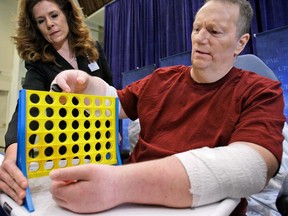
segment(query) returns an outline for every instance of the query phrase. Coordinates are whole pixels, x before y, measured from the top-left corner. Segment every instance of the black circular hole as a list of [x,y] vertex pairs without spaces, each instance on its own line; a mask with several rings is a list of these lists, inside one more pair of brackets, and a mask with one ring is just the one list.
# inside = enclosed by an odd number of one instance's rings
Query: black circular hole
[[106,128],[109,128],[111,123],[110,122],[108,119],[105,123]]
[[67,112],[65,108],[61,108],[60,110],[59,108],[59,114],[61,117],[65,117],[67,114]]
[[98,139],[100,139],[101,135],[101,134],[98,130],[95,134],[95,138]]
[[51,147],[47,147],[44,152],[45,156],[49,157],[50,156],[53,154],[53,148]]
[[90,123],[87,119],[84,123],[84,126],[87,130],[90,126]]
[[37,135],[33,134],[29,137],[29,142],[30,144],[34,144],[35,142],[36,136]]
[[45,124],[45,128],[46,130],[50,130],[53,129],[53,125],[54,126],[52,121],[48,120],[50,121],[46,121]]
[[52,117],[54,113],[53,109],[51,108],[46,108],[46,116],[48,117]]
[[101,145],[98,141],[98,143],[96,143],[95,148],[98,152],[101,148]]
[[72,139],[73,141],[77,141],[79,139],[79,135],[76,131],[74,134],[73,132]]
[[86,141],[90,139],[90,134],[91,133],[87,132],[84,134],[84,138]]
[[95,158],[95,159],[97,162],[101,161],[101,154],[97,154]]
[[95,123],[95,127],[98,128],[100,128],[101,124],[101,123],[98,119]]
[[59,127],[62,131],[63,130],[67,127],[67,125],[66,121],[62,120],[59,122]]
[[39,103],[40,99],[40,97],[36,94],[31,94],[30,97],[30,101],[35,104],[38,103]]
[[53,99],[50,95],[46,95],[45,100],[47,104],[52,104],[53,103]]
[[105,135],[107,139],[110,138],[111,134],[108,130],[105,134]]
[[86,152],[90,151],[90,144],[88,142],[86,145],[85,143],[84,150]]
[[72,100],[73,105],[78,105],[79,103],[78,99],[75,97],[73,97]]
[[110,160],[111,158],[111,153],[109,151],[106,155],[106,160]]
[[75,155],[79,150],[79,147],[76,143],[74,146],[73,144],[72,151]]
[[66,154],[67,150],[66,146],[62,145],[59,149],[59,154],[62,155]]
[[59,136],[59,141],[61,142],[65,142],[67,138],[67,135],[65,133],[61,133]]
[[79,116],[79,112],[78,109],[74,108],[72,111],[73,118],[74,117],[78,117]]
[[72,123],[72,125],[73,129],[77,129],[79,126],[79,122],[76,120],[75,119]]
[[39,114],[40,113],[38,108],[34,107],[33,106],[30,110],[30,115],[33,117],[37,117]]
[[107,142],[106,145],[105,145],[107,150],[109,150],[111,147],[111,143],[109,142]]
[[49,133],[50,134],[46,134],[44,139],[46,143],[51,143],[53,140],[53,135]]
[[29,128],[33,131],[35,131],[39,129],[39,123],[36,121],[31,121],[29,125]]

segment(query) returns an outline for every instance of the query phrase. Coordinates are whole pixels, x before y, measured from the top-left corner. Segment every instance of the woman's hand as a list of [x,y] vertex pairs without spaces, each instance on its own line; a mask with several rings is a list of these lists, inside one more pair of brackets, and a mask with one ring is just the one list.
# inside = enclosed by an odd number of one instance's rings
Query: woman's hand
[[16,164],[17,144],[18,143],[14,143],[9,146],[6,151],[4,159],[0,167],[0,190],[12,198],[17,203],[20,205],[23,203],[23,199],[24,199],[26,195],[26,191],[25,191],[28,186],[28,181]]

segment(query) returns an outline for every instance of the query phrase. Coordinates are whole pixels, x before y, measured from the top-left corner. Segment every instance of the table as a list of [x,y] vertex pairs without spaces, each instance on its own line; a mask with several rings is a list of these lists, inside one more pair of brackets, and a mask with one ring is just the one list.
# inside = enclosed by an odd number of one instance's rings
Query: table
[[[154,215],[173,216],[177,215],[182,216],[207,216],[211,215],[216,216],[222,216],[229,215],[237,205],[240,200],[235,199],[225,199],[223,201],[205,206],[195,208],[177,209],[158,206],[145,205],[127,204],[121,205],[107,211],[94,214],[89,214],[90,216],[94,215],[101,216],[136,216],[148,216],[146,215],[152,216]],[[22,206],[18,206],[11,198],[1,192],[0,197],[0,202],[1,206],[6,208],[10,208],[11,211],[10,216],[42,216],[53,215],[70,216],[74,216],[85,215],[83,214],[76,214],[64,209],[60,208],[53,200],[49,191],[50,183],[50,177],[43,177],[39,178],[29,179],[29,185],[31,190],[32,198],[35,209],[35,211],[30,213]],[[2,160],[0,154],[0,165]]]

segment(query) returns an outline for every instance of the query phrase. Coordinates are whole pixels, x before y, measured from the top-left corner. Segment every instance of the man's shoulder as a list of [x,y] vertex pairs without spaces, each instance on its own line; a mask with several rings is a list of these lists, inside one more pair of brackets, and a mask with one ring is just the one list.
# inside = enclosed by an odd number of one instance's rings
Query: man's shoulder
[[183,65],[174,65],[172,66],[163,67],[157,68],[154,72],[154,73],[159,74],[166,74],[164,75],[171,74],[175,74],[182,73],[186,71],[191,69],[191,67]]
[[268,77],[267,77],[255,72],[241,69],[237,68],[234,69],[238,70],[237,74],[239,74],[240,79],[246,83],[262,83],[264,85],[273,85],[281,83],[278,80],[274,80]]

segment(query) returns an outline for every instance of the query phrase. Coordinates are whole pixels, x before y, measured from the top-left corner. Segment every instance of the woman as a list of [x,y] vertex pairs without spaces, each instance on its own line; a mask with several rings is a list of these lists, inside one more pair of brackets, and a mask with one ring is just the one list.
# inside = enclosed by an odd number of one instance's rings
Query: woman
[[[43,90],[50,91],[50,85],[55,76],[62,71],[68,69],[78,69],[87,72],[89,75],[101,77],[112,86],[112,77],[102,49],[99,43],[95,43],[90,35],[89,30],[84,21],[81,10],[72,0],[20,0],[18,11],[18,26],[16,34],[13,38],[19,55],[25,62],[25,66],[27,71],[23,85],[23,89]],[[27,179],[23,175],[16,165],[17,139],[17,120],[18,122],[17,106],[5,136],[6,148],[5,158],[0,168],[0,190],[12,197],[18,204],[22,204],[25,193],[25,189],[28,185]]]

